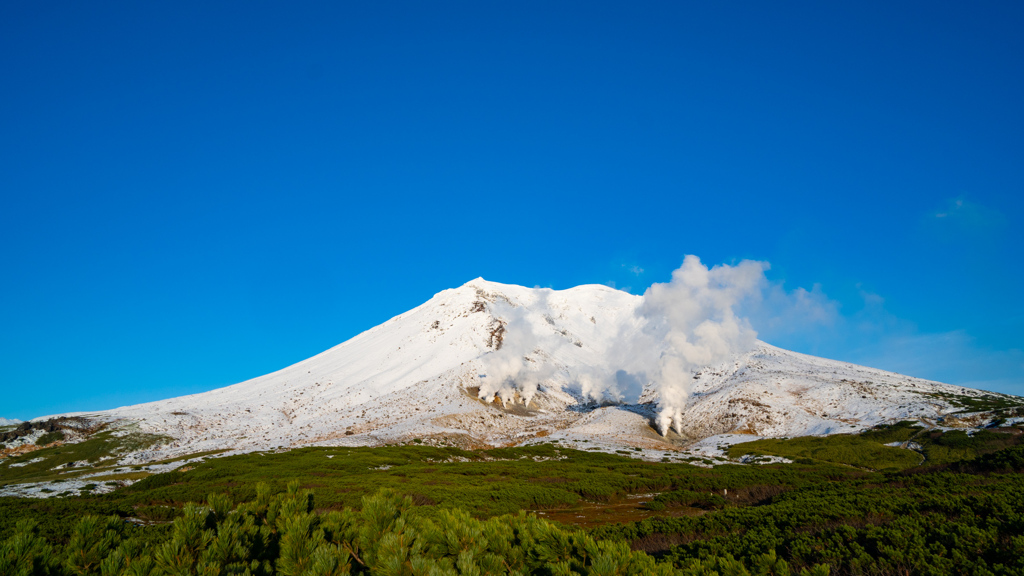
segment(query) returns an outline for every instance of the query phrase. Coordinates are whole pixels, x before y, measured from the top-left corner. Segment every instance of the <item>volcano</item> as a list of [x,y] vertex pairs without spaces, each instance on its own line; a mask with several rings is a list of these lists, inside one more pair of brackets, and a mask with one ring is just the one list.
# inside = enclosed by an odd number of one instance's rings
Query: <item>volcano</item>
[[[373,446],[411,442],[475,448],[545,441],[592,442],[591,446],[639,448],[649,450],[682,450],[700,443],[854,432],[882,423],[910,420],[954,426],[975,423],[964,409],[968,400],[1012,398],[793,352],[760,342],[726,362],[694,370],[680,426],[661,434],[655,425],[658,392],[642,379],[623,377],[620,387],[595,393],[586,375],[601,374],[623,376],[621,342],[644,328],[644,318],[636,313],[644,298],[600,285],[586,285],[560,291],[503,284],[476,279],[454,289],[444,290],[425,303],[324,352],[276,372],[213,391],[95,413],[70,415],[171,439],[139,456],[143,461],[209,450],[249,451],[319,445]],[[501,357],[532,366],[530,382],[525,384],[498,374]]]

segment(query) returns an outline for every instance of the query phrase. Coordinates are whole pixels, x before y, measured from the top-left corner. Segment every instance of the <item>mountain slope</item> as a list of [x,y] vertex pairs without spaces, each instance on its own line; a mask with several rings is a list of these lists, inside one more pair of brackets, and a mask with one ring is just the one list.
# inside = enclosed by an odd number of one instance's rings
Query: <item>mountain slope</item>
[[[716,434],[788,436],[856,431],[882,422],[905,419],[937,420],[961,409],[955,399],[1001,396],[785,351],[762,342],[725,364],[704,368],[695,375],[681,430],[662,436],[651,426],[657,393],[621,368],[637,360],[629,355],[656,355],[658,350],[624,351],[620,344],[645,327],[637,311],[643,298],[602,286],[588,285],[561,291],[506,285],[476,279],[460,287],[441,292],[427,302],[318,355],[268,375],[210,392],[89,414],[90,418],[174,438],[173,442],[139,456],[143,460],[215,449],[249,450],[317,444],[375,445],[419,439],[473,446],[516,443],[539,437],[673,450]],[[597,392],[592,375],[612,375],[619,380]]]

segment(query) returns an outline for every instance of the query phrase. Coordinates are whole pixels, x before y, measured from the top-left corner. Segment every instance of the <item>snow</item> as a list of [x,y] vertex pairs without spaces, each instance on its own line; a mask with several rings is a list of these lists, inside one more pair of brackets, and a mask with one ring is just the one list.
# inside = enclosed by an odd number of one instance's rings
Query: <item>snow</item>
[[4,442],[4,450],[8,450],[28,447],[29,446],[34,446],[36,442],[45,433],[41,430],[31,430],[26,434],[17,438],[12,440],[8,440]]
[[[129,474],[138,470],[126,466],[111,470],[109,469],[72,478],[62,479],[54,481],[11,484],[0,488],[0,497],[21,497],[44,498],[57,497],[82,493],[83,489],[92,494],[102,494],[112,492],[118,488],[134,484],[137,480],[128,479],[108,480],[109,476]],[[169,463],[147,465],[143,470],[153,474],[160,473],[197,464],[205,460],[209,456],[186,459]],[[44,460],[38,458],[20,465],[22,466]],[[77,464],[84,466],[89,464],[83,461]],[[59,466],[54,469],[68,468],[68,466]],[[11,463],[11,468],[19,465]]]
[[[588,285],[559,291],[502,284],[476,279],[458,288],[442,291],[425,303],[320,354],[273,373],[214,391],[95,413],[88,417],[172,437],[174,441],[131,457],[135,463],[218,449],[242,452],[313,445],[374,446],[422,439],[423,443],[479,447],[552,441],[577,447],[583,439],[602,450],[639,446],[646,457],[661,459],[664,453],[691,450],[721,456],[721,442],[753,440],[757,438],[855,432],[879,423],[909,419],[934,421],[958,409],[934,393],[977,395],[977,391],[782,350],[763,342],[726,363],[700,370],[694,379],[680,434],[660,435],[652,426],[657,407],[650,388],[618,405],[587,397],[577,375],[586,372],[616,373],[616,347],[624,335],[644,328],[636,313],[642,298],[604,286]],[[526,360],[546,365],[546,376],[536,394],[527,398],[507,388],[495,397],[479,398],[479,388],[487,376],[490,356],[522,326],[541,336]]]
[[10,426],[19,424],[23,421],[16,419],[11,419],[0,417],[0,427],[5,426]]
[[30,460],[22,462],[12,463],[8,466],[12,468],[28,466],[30,464],[41,462],[45,459],[43,458],[35,458]]

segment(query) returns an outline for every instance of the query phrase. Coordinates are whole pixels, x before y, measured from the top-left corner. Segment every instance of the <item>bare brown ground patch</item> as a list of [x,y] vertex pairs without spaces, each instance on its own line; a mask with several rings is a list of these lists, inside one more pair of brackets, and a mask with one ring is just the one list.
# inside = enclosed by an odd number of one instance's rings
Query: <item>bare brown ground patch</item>
[[607,524],[618,523],[629,523],[657,517],[671,517],[694,516],[704,514],[706,511],[695,508],[677,508],[655,512],[642,507],[641,500],[626,501],[608,503],[581,502],[574,506],[565,508],[528,510],[541,518],[583,528],[591,528]]
[[63,445],[59,441],[58,443],[54,443],[47,446],[38,446],[34,444],[27,444],[12,448],[7,448],[0,450],[0,460],[5,458],[12,457],[28,453],[42,449],[45,447]]

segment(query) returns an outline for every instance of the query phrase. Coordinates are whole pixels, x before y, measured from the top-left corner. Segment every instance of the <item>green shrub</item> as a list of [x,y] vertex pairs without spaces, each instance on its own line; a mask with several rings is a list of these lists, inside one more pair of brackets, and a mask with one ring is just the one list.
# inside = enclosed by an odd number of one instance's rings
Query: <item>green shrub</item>
[[184,481],[184,474],[176,470],[172,470],[164,473],[150,475],[130,486],[128,490],[137,492],[170,486]]
[[925,429],[917,422],[911,421],[901,421],[894,424],[882,424],[874,427],[861,433],[861,437],[868,439],[881,444],[886,444],[894,442],[906,442]]
[[953,448],[969,448],[976,444],[976,441],[964,431],[960,430],[953,430],[943,434],[936,439],[936,443],[942,446]]
[[1020,445],[989,454],[983,455],[971,461],[960,462],[953,466],[953,470],[964,472],[994,472],[1001,473],[1024,472],[1024,446]]
[[36,440],[35,444],[41,446],[64,440],[65,436],[64,432],[60,430],[57,430],[52,432],[46,433],[41,436]]
[[[739,457],[747,454],[780,456],[804,462],[811,460],[843,464],[876,470],[887,468],[905,469],[921,464],[922,458],[913,451],[883,445],[870,437],[861,435],[836,434],[824,437],[801,437],[786,439],[767,439],[737,444],[730,447],[727,453],[730,457]],[[885,437],[891,436],[887,431]]]

